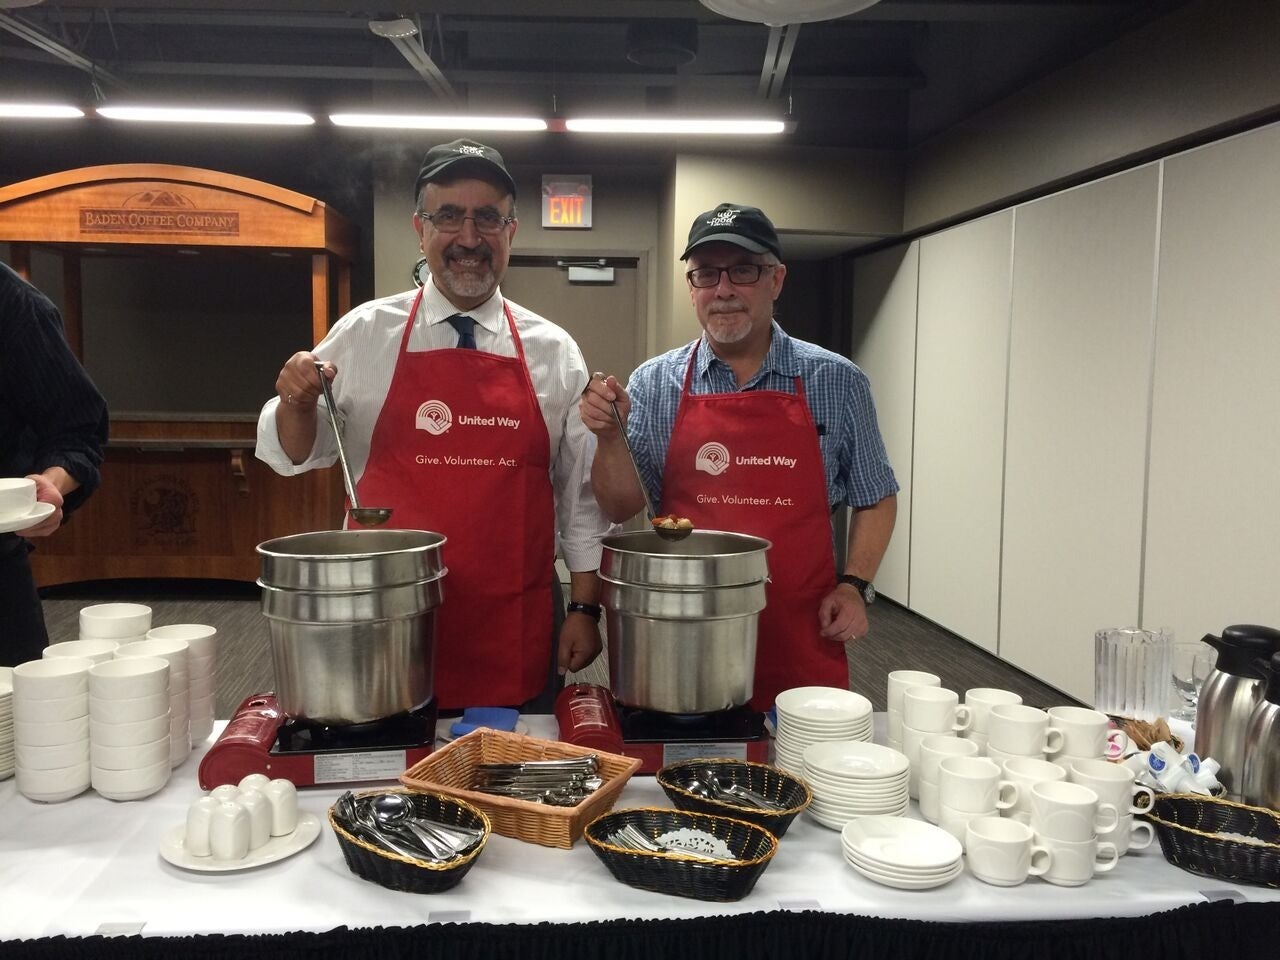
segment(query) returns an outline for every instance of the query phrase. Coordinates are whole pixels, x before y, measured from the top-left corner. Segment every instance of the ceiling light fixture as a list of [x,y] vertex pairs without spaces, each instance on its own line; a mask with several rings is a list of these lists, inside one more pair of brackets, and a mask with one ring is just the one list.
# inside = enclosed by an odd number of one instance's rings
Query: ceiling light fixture
[[329,115],[329,121],[338,126],[389,129],[513,131],[544,131],[548,128],[547,122],[539,118],[521,117],[466,116],[398,114],[335,113]]
[[777,135],[785,132],[786,126],[782,121],[772,120],[694,119],[673,120],[667,119],[611,118],[577,118],[565,120],[565,128],[572,132],[595,133],[610,133],[700,135]]
[[314,118],[302,112],[286,111],[201,108],[190,107],[107,106],[95,108],[98,114],[108,119],[144,122],[198,123],[211,124],[234,124],[299,126],[314,124]]
[[15,103],[0,103],[0,118],[79,118],[84,116],[83,111],[73,106],[49,104]]

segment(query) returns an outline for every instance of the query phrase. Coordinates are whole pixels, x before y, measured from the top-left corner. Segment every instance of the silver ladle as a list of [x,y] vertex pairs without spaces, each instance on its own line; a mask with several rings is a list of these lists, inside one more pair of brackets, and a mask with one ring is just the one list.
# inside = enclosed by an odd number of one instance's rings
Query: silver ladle
[[[621,420],[615,401],[610,401],[610,406],[614,420],[618,427],[638,484],[644,499],[646,515],[651,527],[662,539],[674,542],[687,538],[693,531],[692,525],[686,528],[677,527],[667,528],[654,523],[656,515],[652,501],[640,471],[624,425]],[[605,380],[605,373],[595,372],[592,378],[601,381]]]
[[442,861],[454,859],[460,855],[456,845],[434,834],[414,821],[412,808],[408,801],[396,795],[381,795],[369,799],[369,809],[374,819],[381,828],[402,833],[406,830],[415,837],[423,847],[434,859]]
[[323,362],[316,360],[315,365],[323,393],[330,422],[334,432],[344,482],[351,505],[348,512],[351,519],[364,526],[379,526],[387,522],[393,510],[388,507],[362,507],[359,503],[345,453],[341,430],[338,421],[329,381],[325,375]]

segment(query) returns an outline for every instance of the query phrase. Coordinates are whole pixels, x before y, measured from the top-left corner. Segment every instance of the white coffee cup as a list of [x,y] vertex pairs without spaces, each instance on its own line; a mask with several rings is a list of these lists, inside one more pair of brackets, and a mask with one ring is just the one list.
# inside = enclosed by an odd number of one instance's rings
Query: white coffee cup
[[1125,766],[1103,760],[1073,760],[1069,766],[1068,780],[1087,787],[1096,793],[1101,801],[1115,806],[1122,817],[1148,810],[1154,799],[1154,790],[1144,785],[1135,783],[1134,772]]
[[1011,757],[1003,761],[1001,765],[1004,777],[1019,786],[1019,797],[1017,802],[1010,808],[1002,812],[1004,816],[1017,820],[1025,824],[1030,823],[1030,805],[1031,789],[1036,783],[1048,781],[1064,781],[1067,777],[1067,771],[1056,763],[1032,757]]
[[1061,755],[1086,758],[1119,757],[1128,752],[1130,740],[1122,730],[1111,728],[1110,719],[1105,713],[1088,708],[1073,706],[1054,706],[1047,711],[1050,718],[1050,728],[1060,730],[1062,737]]
[[950,731],[959,732],[968,728],[970,724],[970,710],[959,703],[959,695],[954,691],[932,686],[916,686],[905,689],[903,693],[903,725],[917,730],[938,733]]
[[962,811],[948,805],[944,802],[939,803],[937,825],[953,835],[963,846],[966,841],[968,825],[971,821],[989,816],[990,814],[980,812]]
[[2,478],[0,482],[0,521],[15,519],[29,515],[34,510],[36,501],[36,485],[34,480],[27,478]]
[[1050,866],[1041,877],[1045,880],[1061,886],[1078,886],[1087,882],[1097,873],[1109,872],[1117,865],[1119,858],[1118,850],[1113,843],[1092,838],[1084,841],[1066,841],[1037,834],[1037,840],[1049,849],[1051,856]]
[[191,855],[198,857],[206,857],[211,855],[210,842],[210,830],[213,811],[220,807],[220,801],[210,796],[202,796],[193,801],[188,807],[184,837],[184,850]]
[[965,691],[963,703],[970,708],[971,722],[967,735],[979,734],[986,736],[988,716],[991,708],[998,705],[1022,704],[1022,696],[1010,691],[996,688],[972,688]]
[[1062,731],[1050,728],[1050,717],[1045,711],[1022,704],[1003,704],[991,707],[988,717],[987,731],[989,751],[993,749],[1010,755],[1043,757],[1060,751],[1062,746]]
[[981,817],[969,821],[964,845],[968,870],[983,882],[999,886],[1012,886],[1020,884],[1030,876],[1040,876],[1047,871],[1052,861],[1052,853],[1049,848],[1037,842],[1031,828],[1017,821],[996,817]]
[[1019,789],[1015,783],[1002,778],[1002,771],[996,763],[988,758],[976,757],[950,757],[940,762],[938,786],[941,807],[975,814],[990,815],[1013,806],[1018,801]]
[[1145,849],[1150,846],[1154,838],[1154,829],[1151,824],[1145,821],[1136,821],[1133,815],[1121,816],[1115,831],[1108,835],[1108,841],[1114,843],[1121,857],[1131,850],[1137,851]]
[[1087,787],[1064,781],[1041,781],[1031,787],[1031,827],[1042,837],[1071,842],[1081,842],[1113,832],[1118,825],[1119,813],[1115,805],[1100,802],[1096,793]]
[[217,808],[211,812],[209,844],[213,859],[221,861],[242,860],[248,853],[250,848],[251,830],[251,819],[249,811],[237,800],[220,801]]
[[921,739],[919,746],[919,762],[917,767],[920,783],[929,782],[936,785],[938,780],[940,763],[945,759],[952,756],[977,756],[979,751],[978,745],[970,740],[959,738],[950,734],[932,734]]
[[922,816],[931,823],[937,824],[941,814],[938,785],[934,782],[921,779],[918,785],[918,807]]

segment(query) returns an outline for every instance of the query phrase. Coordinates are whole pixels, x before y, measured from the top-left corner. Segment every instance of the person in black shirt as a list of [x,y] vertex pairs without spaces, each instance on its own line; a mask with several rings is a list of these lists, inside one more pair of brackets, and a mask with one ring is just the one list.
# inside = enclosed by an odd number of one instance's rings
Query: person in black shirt
[[102,450],[108,436],[108,415],[105,401],[66,343],[61,315],[50,300],[5,264],[0,262],[0,477],[30,477],[37,483],[36,500],[54,504],[55,509],[47,518],[26,529],[0,535],[0,665],[12,666],[39,657],[48,640],[41,605],[29,565],[30,540],[51,535],[99,485]]

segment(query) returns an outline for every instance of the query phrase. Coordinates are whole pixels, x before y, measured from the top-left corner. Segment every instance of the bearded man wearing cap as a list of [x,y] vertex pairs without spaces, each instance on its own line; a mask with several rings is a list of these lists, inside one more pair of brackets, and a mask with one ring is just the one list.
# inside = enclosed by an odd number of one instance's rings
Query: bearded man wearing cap
[[[523,704],[544,691],[552,659],[559,674],[585,667],[601,650],[598,620],[600,540],[612,528],[592,496],[588,476],[595,443],[575,410],[589,376],[581,351],[566,331],[502,296],[500,287],[517,227],[514,182],[496,149],[468,140],[458,140],[429,149],[415,183],[413,223],[430,274],[417,289],[365,303],[341,318],[315,349],[294,354],[284,365],[259,420],[257,456],[283,475],[334,465],[338,452],[323,404],[315,361],[322,360],[344,428],[344,446],[361,503],[392,507],[395,527],[436,531],[447,536],[445,600],[437,611],[435,689],[439,706],[450,711],[470,706]],[[571,600],[552,655],[554,566],[557,537],[571,575]]]
[[[772,315],[786,275],[775,227],[761,209],[727,202],[695,218],[682,259],[687,261],[686,282],[703,334],[698,340],[645,362],[634,371],[625,390],[611,377],[590,383],[580,403],[581,417],[599,441],[592,469],[593,488],[606,513],[620,521],[643,509],[643,497],[608,403],[616,401],[645,483],[660,512],[690,518],[695,527],[746,533],[770,539],[767,604],[759,619],[752,707],[766,710],[782,690],[805,685],[848,686],[845,642],[866,634],[873,579],[893,531],[898,487],[880,435],[867,377],[849,359],[787,335]],[[837,577],[831,515],[844,504],[853,507],[844,568]]]

